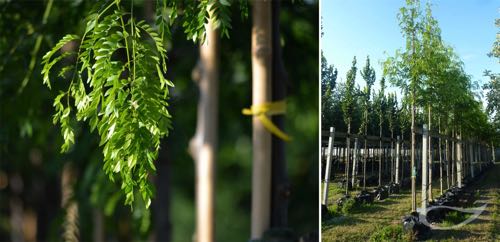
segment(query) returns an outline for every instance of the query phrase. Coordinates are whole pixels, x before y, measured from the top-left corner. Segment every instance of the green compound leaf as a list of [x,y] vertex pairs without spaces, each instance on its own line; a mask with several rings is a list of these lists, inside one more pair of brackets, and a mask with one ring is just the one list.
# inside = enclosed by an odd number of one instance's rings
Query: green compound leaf
[[[89,15],[86,31],[82,39],[75,35],[65,35],[42,59],[44,82],[50,89],[50,76],[52,68],[58,63],[66,64],[59,73],[60,78],[72,73],[72,78],[67,91],[61,92],[54,100],[55,112],[53,122],[60,125],[64,143],[61,148],[61,152],[68,152],[75,141],[75,133],[71,125],[74,119],[78,121],[88,121],[91,130],[97,130],[103,150],[103,168],[110,180],[121,182],[121,188],[125,195],[126,205],[143,204],[146,208],[150,206],[153,189],[148,177],[156,171],[154,161],[157,157],[161,138],[166,136],[171,125],[171,117],[167,109],[169,96],[168,87],[173,87],[173,83],[163,77],[166,71],[166,51],[161,37],[153,28],[143,21],[137,22],[131,18],[116,4],[113,8],[109,7],[106,12]],[[81,40],[76,63],[72,65],[61,62],[65,57],[76,54],[71,52],[57,53],[64,45],[73,40]],[[141,198],[144,202],[134,203],[136,198]]]

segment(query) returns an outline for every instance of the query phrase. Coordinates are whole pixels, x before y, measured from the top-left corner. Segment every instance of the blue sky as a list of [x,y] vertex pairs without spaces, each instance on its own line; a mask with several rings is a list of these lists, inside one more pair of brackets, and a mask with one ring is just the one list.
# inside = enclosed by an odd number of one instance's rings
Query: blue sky
[[[376,90],[383,71],[379,62],[394,54],[395,50],[404,47],[404,41],[397,20],[397,14],[406,1],[386,0],[322,0],[321,5],[321,14],[324,34],[321,41],[321,48],[329,63],[334,65],[339,71],[338,81],[345,81],[346,72],[350,69],[353,56],[357,56],[357,66],[359,71],[365,64],[366,56],[370,55],[371,62],[374,66],[377,76]],[[482,76],[484,70],[489,69],[500,73],[500,65],[495,59],[489,58],[485,55],[490,51],[498,30],[494,24],[495,18],[500,18],[500,0],[433,0],[433,16],[438,20],[442,33],[443,40],[454,48],[464,63],[466,72],[472,76],[473,81],[487,82],[487,78]],[[358,71],[355,82],[361,86],[366,85]],[[422,7],[426,1],[422,0]],[[396,91],[392,87],[390,91]]]

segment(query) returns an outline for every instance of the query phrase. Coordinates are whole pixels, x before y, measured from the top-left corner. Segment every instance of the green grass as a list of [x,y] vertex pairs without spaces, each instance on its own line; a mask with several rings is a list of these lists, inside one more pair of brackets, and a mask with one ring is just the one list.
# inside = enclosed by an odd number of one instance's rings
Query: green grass
[[[376,201],[372,204],[365,204],[353,207],[347,214],[337,213],[335,217],[322,222],[322,241],[408,241],[409,238],[403,234],[403,239],[400,240],[399,232],[401,227],[401,218],[410,213],[411,205],[411,198],[409,190],[404,190],[399,194],[393,194],[389,198],[382,201]],[[483,177],[479,183],[472,187],[481,190],[476,196],[480,202],[472,207],[480,206],[485,203],[489,204],[479,218],[468,224],[457,229],[449,230],[433,230],[430,241],[500,241],[499,237],[500,225],[499,221],[500,215],[499,209],[500,197],[500,189],[497,184],[500,184],[500,163],[493,168],[489,168],[490,171]],[[466,219],[470,215],[457,213],[450,216],[445,220],[448,225],[459,223]],[[332,202],[343,194],[343,189],[339,189],[336,183],[331,183],[329,197],[330,202]],[[433,183],[433,196],[436,197],[440,195],[439,186],[439,181],[437,176]],[[417,205],[420,206],[420,199],[421,195],[419,190],[420,186],[417,186]],[[333,209],[333,204],[328,208]],[[440,224],[443,228],[446,224]],[[352,195],[357,192],[351,192]]]
[[411,240],[411,236],[409,233],[405,233],[403,230],[402,226],[396,225],[390,225],[384,227],[372,234],[369,241],[372,242],[393,241],[407,241]]

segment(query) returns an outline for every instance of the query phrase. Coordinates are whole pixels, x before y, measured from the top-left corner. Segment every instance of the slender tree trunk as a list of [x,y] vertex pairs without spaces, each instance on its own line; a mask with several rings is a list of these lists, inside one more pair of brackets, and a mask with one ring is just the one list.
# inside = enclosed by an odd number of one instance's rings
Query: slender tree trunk
[[349,119],[348,125],[348,129],[346,141],[347,142],[346,155],[345,174],[346,180],[345,184],[346,188],[345,194],[347,195],[349,190],[349,177],[350,159],[350,142],[351,126],[351,122]]
[[156,185],[157,192],[152,204],[152,212],[158,216],[153,216],[154,222],[154,240],[158,242],[170,242],[172,239],[172,235],[171,208],[170,208],[172,192],[171,189],[171,159],[169,156],[169,151],[166,149],[160,149],[157,166],[157,172],[154,181]]
[[428,141],[429,137],[427,128],[425,124],[423,125],[422,140],[422,185],[421,192],[422,198],[421,202],[422,214],[425,215],[428,201],[428,191],[429,187],[428,181],[429,183],[428,176],[428,163],[427,159],[428,157],[427,153],[428,145]]
[[103,242],[105,241],[104,228],[104,215],[100,208],[96,208],[92,210],[93,216],[93,241],[96,242]]
[[366,164],[368,157],[367,141],[366,136],[366,132],[365,130],[364,145],[364,155],[363,153],[364,158],[363,165],[363,190],[366,190]]
[[[433,178],[432,174],[433,166],[433,157],[432,136],[429,136],[428,141],[428,151],[429,171],[429,178],[428,197],[429,201],[432,201],[433,200],[432,195],[432,184]],[[428,129],[430,133],[432,129],[431,126],[432,119],[431,112],[431,107],[429,104],[428,111]]]
[[[456,141],[454,140],[452,141],[451,158],[451,182],[452,186],[455,186],[455,172],[456,154]],[[452,132],[452,138],[456,138],[455,131],[455,129],[453,129]]]
[[391,182],[394,182],[394,171],[395,167],[394,162],[394,154],[393,149],[394,151],[393,133],[394,133],[392,129],[391,132],[391,141],[390,154],[390,158],[391,162],[390,167],[391,171],[390,169]]
[[382,126],[380,122],[379,124],[379,170],[378,185],[379,187],[382,186],[382,157],[383,153],[382,149]]
[[[261,239],[264,232],[270,228],[271,218],[271,144],[271,135],[266,129],[257,116],[254,115],[252,120],[253,128],[253,156],[252,181],[251,239],[256,240]],[[272,58],[272,20],[271,1],[255,1],[253,4],[252,17],[253,15],[252,39],[252,105],[261,105],[271,101]]]
[[196,68],[199,76],[199,81],[195,72],[194,78],[198,85],[200,94],[198,104],[196,133],[190,142],[190,151],[191,155],[195,161],[196,177],[196,241],[201,242],[210,242],[215,240],[215,216],[214,212],[215,204],[215,174],[217,142],[218,118],[218,67],[219,63],[218,56],[219,41],[217,32],[214,28],[214,23],[211,18],[206,25],[206,41],[200,45],[200,59]]
[[22,193],[24,189],[23,181],[22,177],[18,174],[13,174],[9,179],[9,186],[11,190],[12,194],[10,197],[9,205],[10,213],[9,219],[11,229],[10,230],[10,238],[12,242],[24,242],[23,223],[24,212],[23,201],[21,198]]
[[495,147],[493,143],[494,142],[491,142],[492,152],[492,162],[496,162],[496,152]]
[[353,164],[352,181],[352,187],[355,188],[355,183],[357,175],[358,165],[358,149],[359,145],[358,142],[358,138],[355,138],[354,145],[353,160]]
[[473,167],[473,155],[472,148],[473,144],[472,142],[468,142],[467,156],[466,156],[468,161],[467,162],[467,177],[472,178],[474,177],[473,172],[474,174]]
[[400,142],[401,144],[400,137],[401,136],[397,136],[396,149],[395,166],[395,183],[400,184],[401,184],[400,179],[399,173],[400,167],[400,159],[401,155],[400,153],[401,151],[400,146],[401,148]]
[[366,103],[366,108],[364,114],[365,123],[364,124],[364,145],[363,164],[363,190],[367,189],[366,188],[366,163],[368,159],[369,152],[367,148],[367,135],[368,117],[368,103]]
[[400,142],[401,148],[401,175],[400,180],[401,184],[403,184],[404,176],[405,165],[406,155],[406,150],[404,144],[404,137],[403,130],[401,130],[401,138]]
[[463,163],[462,138],[462,134],[461,129],[459,133],[457,136],[458,139],[456,151],[457,155],[457,181],[458,187],[462,187],[463,169]]
[[[288,215],[288,207],[290,192],[290,187],[287,174],[287,168],[285,152],[285,142],[277,136],[272,136],[272,149],[271,153],[272,161],[272,179],[271,177],[272,189],[271,216],[271,227],[275,227],[282,228],[287,227]],[[280,101],[285,99],[287,94],[286,92],[287,76],[282,60],[280,32],[280,24],[279,20],[280,12],[280,1],[273,1],[272,4],[272,65],[272,101]],[[285,122],[284,115],[273,115],[272,120],[280,130],[284,130]]]
[[443,192],[443,168],[442,151],[442,146],[441,131],[440,118],[438,118],[438,132],[439,136],[438,143],[439,163],[440,173],[440,193],[442,196]]
[[412,103],[411,110],[412,108],[411,115],[411,146],[411,181],[412,203],[412,212],[416,212],[416,176],[415,155],[415,148],[416,142],[415,131],[416,133],[415,126],[415,90],[412,90]]
[[78,204],[74,198],[74,185],[76,181],[76,173],[70,162],[66,164],[63,168],[61,182],[61,187],[62,193],[61,200],[62,198],[61,205],[65,210],[65,214],[63,226],[63,235],[64,241],[75,242],[79,241],[78,213]]

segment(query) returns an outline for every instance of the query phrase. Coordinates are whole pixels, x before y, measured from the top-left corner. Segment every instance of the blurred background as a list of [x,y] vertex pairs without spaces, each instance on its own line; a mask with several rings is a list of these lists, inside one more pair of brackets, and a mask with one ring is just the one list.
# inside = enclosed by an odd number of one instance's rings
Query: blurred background
[[[40,58],[66,34],[82,34],[86,24],[83,20],[96,1],[54,1],[44,25],[42,20],[48,1],[0,1],[0,241],[58,241],[79,230],[80,241],[93,241],[100,233],[108,241],[150,241],[168,237],[170,241],[191,241],[195,229],[194,212],[194,163],[188,152],[188,143],[195,131],[198,90],[191,78],[191,73],[198,59],[198,46],[186,38],[180,26],[172,26],[172,41],[168,44],[168,78],[174,82],[169,110],[173,117],[173,128],[169,136],[162,141],[159,158],[156,162],[157,172],[152,178],[156,188],[156,194],[150,210],[134,209],[123,205],[124,201],[119,185],[109,181],[102,169],[102,153],[96,132],[91,133],[87,124],[79,123],[73,148],[66,154],[59,153],[62,140],[59,127],[52,125],[53,101],[60,87],[67,86],[64,79],[54,80],[52,92],[42,84]],[[299,235],[318,231],[318,62],[318,1],[281,1],[281,40],[285,67],[289,77],[286,122],[286,131],[295,139],[286,146],[291,193],[289,208],[289,225]],[[248,241],[250,230],[251,176],[251,118],[241,115],[241,109],[251,105],[251,72],[250,39],[252,18],[250,10],[248,18],[242,18],[239,8],[233,8],[231,37],[221,39],[220,62],[220,80],[219,149],[216,172],[216,241]],[[134,0],[135,17],[151,21],[155,2]]]

